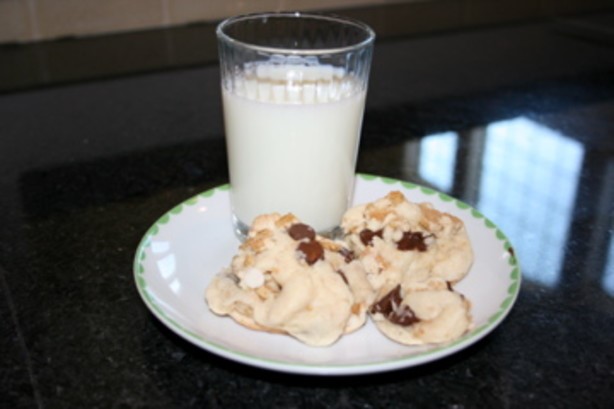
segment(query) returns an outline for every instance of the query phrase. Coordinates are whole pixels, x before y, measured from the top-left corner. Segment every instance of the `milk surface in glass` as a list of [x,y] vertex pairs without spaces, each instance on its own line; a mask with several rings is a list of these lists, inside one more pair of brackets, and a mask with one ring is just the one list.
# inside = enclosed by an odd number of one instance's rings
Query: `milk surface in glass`
[[351,199],[354,179],[356,157],[365,101],[366,90],[341,68],[334,68],[329,65],[312,65],[266,64],[253,64],[253,66],[232,78],[232,87],[223,86],[224,115],[229,163],[233,212],[240,222],[249,225],[257,215],[271,212],[292,213],[321,232],[328,231],[337,226]]

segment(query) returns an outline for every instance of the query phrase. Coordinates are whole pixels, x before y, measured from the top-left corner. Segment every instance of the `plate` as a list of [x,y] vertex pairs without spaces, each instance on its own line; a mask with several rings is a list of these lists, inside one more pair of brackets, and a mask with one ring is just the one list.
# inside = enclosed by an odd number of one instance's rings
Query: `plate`
[[147,231],[137,249],[134,262],[134,275],[139,294],[150,311],[173,332],[205,350],[237,362],[262,368],[290,373],[321,375],[348,375],[373,373],[415,366],[445,357],[473,344],[495,329],[504,319],[513,306],[520,288],[521,276],[519,265],[509,241],[503,232],[480,212],[466,204],[443,193],[405,181],[364,174],[357,174],[353,204],[359,204],[378,199],[394,189],[403,192],[409,200],[417,202],[431,202],[435,208],[453,214],[464,221],[474,249],[475,260],[469,274],[454,287],[471,301],[475,328],[460,338],[444,345],[404,346],[388,339],[370,322],[358,331],[344,336],[330,347],[310,347],[289,336],[252,331],[241,326],[228,317],[219,317],[209,311],[204,298],[205,289],[214,275],[229,264],[239,245],[232,228],[229,198],[229,184],[206,191],[179,204],[159,218]]

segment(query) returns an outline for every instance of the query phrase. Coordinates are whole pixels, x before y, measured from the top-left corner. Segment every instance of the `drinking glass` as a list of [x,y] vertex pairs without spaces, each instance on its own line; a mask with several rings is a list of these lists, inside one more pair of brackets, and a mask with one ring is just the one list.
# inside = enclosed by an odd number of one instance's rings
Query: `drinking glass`
[[244,238],[253,219],[263,213],[292,213],[321,234],[330,234],[339,224],[352,199],[356,163],[375,34],[372,29],[362,22],[336,16],[295,12],[291,13],[263,13],[232,17],[220,23],[216,30],[220,61],[222,97],[230,181],[230,195],[234,227],[239,237]]

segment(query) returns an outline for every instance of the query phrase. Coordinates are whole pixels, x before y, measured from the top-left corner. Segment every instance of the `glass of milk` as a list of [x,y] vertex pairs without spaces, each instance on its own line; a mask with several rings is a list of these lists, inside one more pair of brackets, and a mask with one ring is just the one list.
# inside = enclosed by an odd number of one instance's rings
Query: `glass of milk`
[[323,234],[329,234],[337,227],[352,198],[356,162],[375,35],[372,29],[359,21],[333,16],[297,13],[264,13],[232,17],[222,22],[217,29],[224,117],[230,180],[230,194],[234,227],[239,237],[245,237],[249,226],[256,216],[266,213],[291,213]]

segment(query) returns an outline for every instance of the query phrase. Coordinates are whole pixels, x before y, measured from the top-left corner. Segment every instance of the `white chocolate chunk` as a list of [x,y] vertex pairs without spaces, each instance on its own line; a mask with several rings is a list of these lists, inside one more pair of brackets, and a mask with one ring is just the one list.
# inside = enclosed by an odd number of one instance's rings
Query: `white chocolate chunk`
[[262,271],[256,268],[250,268],[243,273],[242,283],[249,288],[254,289],[264,285],[265,281],[265,277]]

